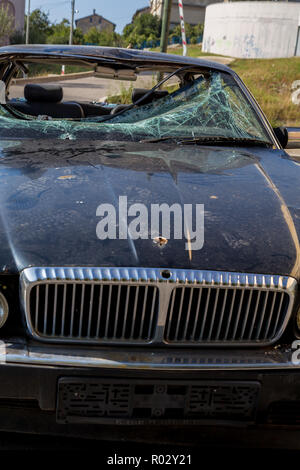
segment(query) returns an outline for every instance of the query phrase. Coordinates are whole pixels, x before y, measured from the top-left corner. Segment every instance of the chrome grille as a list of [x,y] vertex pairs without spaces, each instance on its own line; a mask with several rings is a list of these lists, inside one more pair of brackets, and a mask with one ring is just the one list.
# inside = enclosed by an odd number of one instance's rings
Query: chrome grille
[[287,293],[274,291],[243,288],[193,287],[178,287],[173,290],[169,306],[165,334],[165,340],[169,342],[194,342],[198,343],[209,342],[267,342],[272,340],[282,328],[285,320],[289,302],[289,297]]
[[149,344],[166,345],[170,344],[196,346],[236,345],[241,344],[249,346],[271,344],[281,336],[291,315],[297,283],[292,277],[186,270],[167,270],[138,268],[27,268],[21,274],[21,288],[23,305],[28,328],[32,336],[41,340],[103,344]]
[[34,329],[39,335],[56,338],[75,338],[81,340],[136,340],[150,341],[153,337],[158,308],[157,287],[153,286],[120,285],[112,284],[63,282],[65,283],[45,284],[37,285],[32,288],[30,298],[30,311],[34,313]]

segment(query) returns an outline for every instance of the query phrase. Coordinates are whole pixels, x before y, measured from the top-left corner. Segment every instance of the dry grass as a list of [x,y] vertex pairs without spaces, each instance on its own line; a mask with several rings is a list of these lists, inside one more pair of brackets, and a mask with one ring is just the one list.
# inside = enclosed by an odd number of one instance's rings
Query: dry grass
[[296,105],[291,101],[292,93],[292,83],[297,80],[300,80],[300,58],[289,58],[285,59],[247,59],[236,60],[231,66],[240,76],[253,94],[257,100],[273,126],[286,125],[300,125],[300,105]]

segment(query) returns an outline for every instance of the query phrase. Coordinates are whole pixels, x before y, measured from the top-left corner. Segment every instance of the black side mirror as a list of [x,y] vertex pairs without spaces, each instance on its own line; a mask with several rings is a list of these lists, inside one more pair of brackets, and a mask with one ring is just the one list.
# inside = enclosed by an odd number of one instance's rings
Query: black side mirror
[[296,127],[277,127],[279,128],[274,128],[273,130],[278,140],[283,148],[300,148],[300,128]]
[[278,128],[273,128],[273,130],[277,138],[277,139],[283,148],[286,148],[288,144],[289,138],[288,132],[287,128],[283,127],[276,127]]

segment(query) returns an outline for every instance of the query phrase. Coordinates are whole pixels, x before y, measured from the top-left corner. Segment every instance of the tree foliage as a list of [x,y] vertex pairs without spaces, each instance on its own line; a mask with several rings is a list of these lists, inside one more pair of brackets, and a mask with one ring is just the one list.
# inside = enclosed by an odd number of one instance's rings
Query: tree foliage
[[13,31],[14,27],[14,19],[10,13],[9,12],[8,6],[6,6],[2,5],[1,7],[0,5],[0,41],[3,41],[3,39],[9,38],[9,37]]
[[[43,44],[47,42],[47,38],[51,31],[51,26],[49,18],[49,14],[39,9],[36,9],[31,12],[30,17],[29,39],[29,43],[34,44]],[[25,42],[25,34],[27,19],[27,15],[25,18],[24,31],[14,30],[10,36],[10,42],[13,44],[20,44]]]
[[[101,31],[93,26],[84,36],[80,28],[75,28],[73,34],[73,44],[77,45],[84,44],[88,44],[117,47],[128,46],[141,48],[147,43],[154,46],[156,42],[160,40],[161,30],[161,22],[159,18],[149,13],[145,13],[136,17],[132,23],[125,26],[122,35],[115,32]],[[69,44],[70,24],[68,19],[64,18],[61,22],[52,24],[49,18],[49,14],[39,9],[35,9],[30,16],[29,42],[32,44]],[[25,42],[25,33],[16,30],[12,34],[11,26],[12,24],[11,19],[7,18],[7,12],[3,6],[0,10],[0,37],[10,36],[10,42],[16,44]],[[191,43],[196,43],[198,38],[203,34],[203,24],[192,26],[186,23],[186,34]],[[181,29],[179,24],[170,31],[169,39],[177,38],[181,38]],[[26,29],[26,20],[24,30]]]
[[[187,23],[185,24],[186,34],[186,35],[189,40],[193,44],[197,43],[197,39],[203,34],[204,28],[204,24],[198,24],[194,26],[191,25]],[[169,35],[169,39],[177,38],[181,38],[181,27],[182,26],[178,25],[171,30]]]
[[[49,35],[48,34],[46,43],[53,44],[68,44],[70,35],[70,23],[68,19],[64,18],[60,23],[52,24]],[[73,32],[73,44],[78,45],[83,44],[83,36],[82,32],[79,28],[75,28]]]
[[145,13],[141,15],[134,18],[133,23],[126,25],[123,31],[123,38],[126,45],[130,45],[140,47],[147,41],[155,41],[160,39],[161,29],[161,22],[158,17],[153,15],[149,13]]
[[96,27],[92,27],[84,36],[84,43],[87,44],[97,45],[104,46],[119,47],[123,45],[121,36],[115,32],[103,31],[99,31]]

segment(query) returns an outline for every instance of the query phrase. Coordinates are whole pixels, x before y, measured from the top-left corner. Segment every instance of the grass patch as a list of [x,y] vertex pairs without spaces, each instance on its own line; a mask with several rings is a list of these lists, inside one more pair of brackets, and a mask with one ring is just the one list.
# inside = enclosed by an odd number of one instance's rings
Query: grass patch
[[132,84],[127,88],[122,84],[121,83],[120,89],[120,93],[113,95],[108,96],[106,100],[109,104],[128,104],[132,103],[132,98],[133,84]]
[[291,100],[292,90],[292,83],[296,80],[300,80],[300,58],[275,59],[239,59],[230,65],[239,75],[256,98],[270,122],[273,126],[288,125],[300,125],[300,105],[293,104]]
[[[191,57],[195,58],[203,56],[220,56],[212,53],[208,53],[202,52],[202,45],[188,45],[188,56]],[[182,55],[183,53],[183,48],[181,47],[170,47],[167,49],[167,53],[172,54],[178,55]],[[160,52],[160,48],[155,48],[151,51]]]
[[[132,92],[134,87],[132,83],[129,88],[127,88],[122,84],[120,88],[120,93],[115,95],[111,95],[107,97],[106,101],[110,104],[132,104]],[[179,84],[169,85],[162,88],[166,90],[170,93],[174,93],[172,92],[176,91],[179,87]],[[154,86],[155,82],[154,84],[151,86]]]

